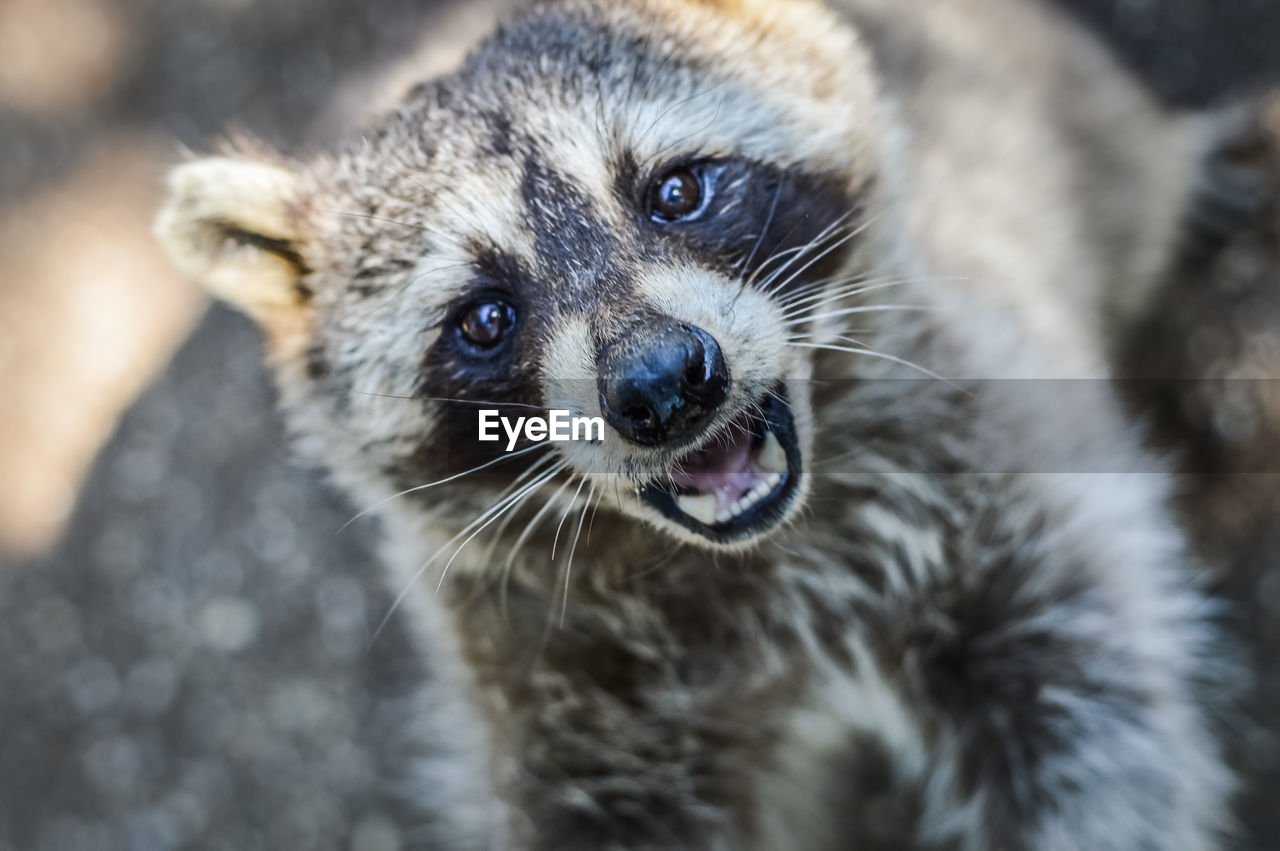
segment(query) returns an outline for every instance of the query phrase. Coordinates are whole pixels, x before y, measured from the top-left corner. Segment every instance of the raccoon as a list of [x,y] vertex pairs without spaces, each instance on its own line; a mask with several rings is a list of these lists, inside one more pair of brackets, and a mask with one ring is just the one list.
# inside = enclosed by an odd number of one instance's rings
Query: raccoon
[[[177,167],[156,229],[180,268],[260,323],[287,421],[299,447],[384,524],[388,576],[398,604],[459,699],[458,762],[432,778],[428,796],[455,795],[456,846],[525,849],[1212,849],[1226,836],[1232,778],[1217,752],[1205,690],[1226,678],[1183,539],[1167,513],[1168,478],[1114,398],[1112,354],[1169,263],[1211,134],[1204,120],[1166,114],[1084,34],[1046,5],[1022,0],[622,0],[555,0],[514,17],[449,75],[417,86],[342,151],[303,162],[248,147]],[[486,416],[529,419],[552,411],[605,423],[590,440],[480,440]]]

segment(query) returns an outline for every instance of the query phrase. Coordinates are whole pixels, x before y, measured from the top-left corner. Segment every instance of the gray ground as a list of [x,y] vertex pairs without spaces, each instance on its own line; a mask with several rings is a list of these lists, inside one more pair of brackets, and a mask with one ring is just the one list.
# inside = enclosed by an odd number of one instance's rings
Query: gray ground
[[[368,552],[369,526],[337,531],[352,511],[329,495],[317,476],[290,464],[260,365],[255,334],[244,321],[221,309],[212,311],[163,377],[136,405],[102,453],[63,543],[47,558],[4,572],[0,609],[0,851],[150,849],[393,849],[426,846],[428,833],[403,803],[402,758],[419,745],[406,739],[409,687],[429,674],[411,652],[396,621],[368,648],[369,633],[389,605]],[[231,15],[212,3],[132,0],[146,45],[137,74],[110,104],[54,125],[8,123],[0,138],[0,192],[24,193],[59,171],[95,131],[123,121],[164,128],[195,146],[232,119],[292,147],[335,79],[361,64],[405,47],[428,7],[408,0],[344,3],[333,0],[283,0]],[[1280,70],[1280,6],[1259,0],[1073,0],[1170,98],[1195,103],[1255,84]],[[1275,609],[1253,601],[1280,598],[1280,570],[1273,566],[1280,542],[1262,540],[1275,515],[1263,515],[1255,529],[1209,542],[1230,548],[1232,572],[1222,581],[1227,594],[1249,603],[1240,617],[1243,632],[1277,647]],[[1253,788],[1244,809],[1254,849],[1280,846],[1280,816],[1270,804],[1280,786],[1271,739],[1261,736],[1236,750],[1270,785]],[[1210,441],[1175,410],[1164,414],[1171,440]],[[1258,718],[1274,710],[1279,672],[1260,691]],[[1255,274],[1253,287],[1277,284]],[[1178,327],[1151,332],[1177,338]]]

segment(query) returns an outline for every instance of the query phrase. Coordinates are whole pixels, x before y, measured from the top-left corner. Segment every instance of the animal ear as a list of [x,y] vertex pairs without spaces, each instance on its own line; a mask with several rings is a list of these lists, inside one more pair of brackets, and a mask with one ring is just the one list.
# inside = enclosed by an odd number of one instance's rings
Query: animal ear
[[306,270],[301,249],[305,234],[305,202],[300,178],[284,168],[260,162],[214,156],[174,168],[168,179],[168,196],[157,217],[154,231],[178,267],[215,295],[238,308],[261,324],[274,348],[306,334],[310,314],[309,293],[302,280]]

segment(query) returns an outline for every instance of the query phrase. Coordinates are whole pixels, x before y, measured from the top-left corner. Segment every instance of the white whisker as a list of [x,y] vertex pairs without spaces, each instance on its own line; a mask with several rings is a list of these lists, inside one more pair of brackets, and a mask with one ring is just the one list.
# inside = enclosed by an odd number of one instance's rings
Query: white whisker
[[[514,490],[523,481],[536,473],[550,461],[554,460],[556,456],[552,454],[538,459],[527,469],[513,480],[496,498],[501,499]],[[494,548],[500,542],[504,532],[511,520],[518,516],[518,508],[506,514],[502,521],[495,530],[491,540],[482,557],[482,561],[487,563],[492,556]]]
[[[798,262],[804,258],[805,253],[819,248],[825,240],[836,238],[847,220],[851,217],[852,213],[846,213],[835,220],[804,245],[782,252],[778,256],[787,253],[795,252],[793,256],[782,266],[772,271],[762,280],[758,283],[758,287],[771,296],[777,289],[770,289],[771,283],[787,272],[794,263]],[[753,280],[748,282],[748,286],[756,286],[753,275]]]
[[789,326],[801,325],[816,320],[855,314],[864,313],[899,311],[916,311],[927,312],[941,310],[937,307],[921,305],[894,305],[867,305],[854,307],[807,316],[799,320],[792,320],[785,323]]
[[551,560],[554,561],[559,537],[565,521],[572,509],[573,504],[579,495],[587,480],[585,475],[582,475],[580,483],[564,512],[562,516],[553,539],[550,556]]
[[[587,513],[590,508],[596,492],[596,485],[593,481],[591,490],[584,503],[569,552],[564,573],[564,587],[560,618],[560,627],[563,628],[567,611],[568,598],[570,590],[571,570],[576,547],[582,532]],[[585,485],[586,476],[582,479]],[[576,501],[577,493],[574,498]]]
[[572,477],[565,480],[551,497],[546,501],[526,524],[509,551],[503,566],[503,573],[500,588],[500,605],[505,612],[507,608],[507,589],[516,558],[543,519],[551,510],[562,494],[572,482]]
[[[480,519],[488,518],[459,545],[442,569],[440,578],[433,593],[437,594],[442,586],[449,567],[467,544],[481,531],[497,519],[524,496],[551,479],[561,470],[568,466],[567,461],[561,465],[553,468],[534,481],[516,494],[494,508],[489,509]],[[479,521],[473,521],[472,525]]]
[[[784,318],[790,319],[809,313],[829,304],[866,293],[902,285],[909,282],[908,278],[890,281],[885,281],[873,284],[864,283],[854,286],[843,287],[837,290],[817,293],[802,299],[787,301],[783,303],[788,309],[784,312]],[[808,304],[803,310],[795,308]]]
[[[476,533],[485,528],[495,515],[498,516],[530,490],[539,486],[569,465],[567,461],[563,461],[534,482],[521,491],[487,510],[465,527],[420,566],[396,597],[370,638],[370,645],[375,641],[400,605],[430,565],[434,563],[447,548],[480,524]],[[450,564],[463,547],[474,537],[474,532],[454,553],[450,560]],[[434,593],[438,593],[443,583],[447,564]]]
[[851,353],[881,359],[914,369],[929,377],[955,386],[951,380],[932,371],[920,365],[904,359],[870,349],[812,343],[789,342],[785,345],[803,348],[822,349],[839,352]]
[[767,295],[772,296],[785,288],[789,284],[819,261],[827,256],[832,252],[858,236],[869,226],[871,222],[866,222],[861,225],[822,250],[793,272],[784,280],[774,285],[767,291]]
[[537,449],[550,447],[548,443],[540,443],[505,454],[465,471],[434,481],[406,489],[385,498],[361,510],[340,527],[339,532],[344,530],[353,523],[370,512],[385,504],[403,496],[451,482],[502,462],[528,453]]

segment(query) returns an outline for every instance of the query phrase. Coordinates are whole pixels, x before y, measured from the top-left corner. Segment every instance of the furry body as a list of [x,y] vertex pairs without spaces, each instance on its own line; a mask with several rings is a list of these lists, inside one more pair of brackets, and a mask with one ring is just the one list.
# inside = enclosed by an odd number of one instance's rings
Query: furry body
[[[391,582],[431,651],[457,660],[456,693],[483,718],[459,757],[489,780],[462,789],[456,843],[528,849],[1199,849],[1217,847],[1229,785],[1196,693],[1215,674],[1203,601],[1189,584],[1182,539],[1166,515],[1167,482],[1125,421],[1106,382],[1114,339],[1164,271],[1202,152],[1197,127],[1161,114],[1085,37],[1034,3],[847,0],[846,4],[639,1],[620,5],[569,3],[537,11],[486,43],[455,76],[418,88],[349,151],[308,165],[214,160],[179,169],[160,229],[182,265],[263,322],[285,409],[302,446],[386,521]],[[542,449],[504,460],[474,445],[476,401],[595,413],[598,352],[646,334],[658,316],[708,329],[723,349],[735,382],[702,447],[775,382],[784,382],[804,470],[793,502],[775,526],[736,542],[709,540],[636,496],[688,455],[616,442]],[[664,165],[694,157],[714,163],[721,176],[711,222],[667,229],[634,215],[637,187]],[[503,354],[474,359],[451,336],[456,307],[493,288],[521,306],[519,333]]]

